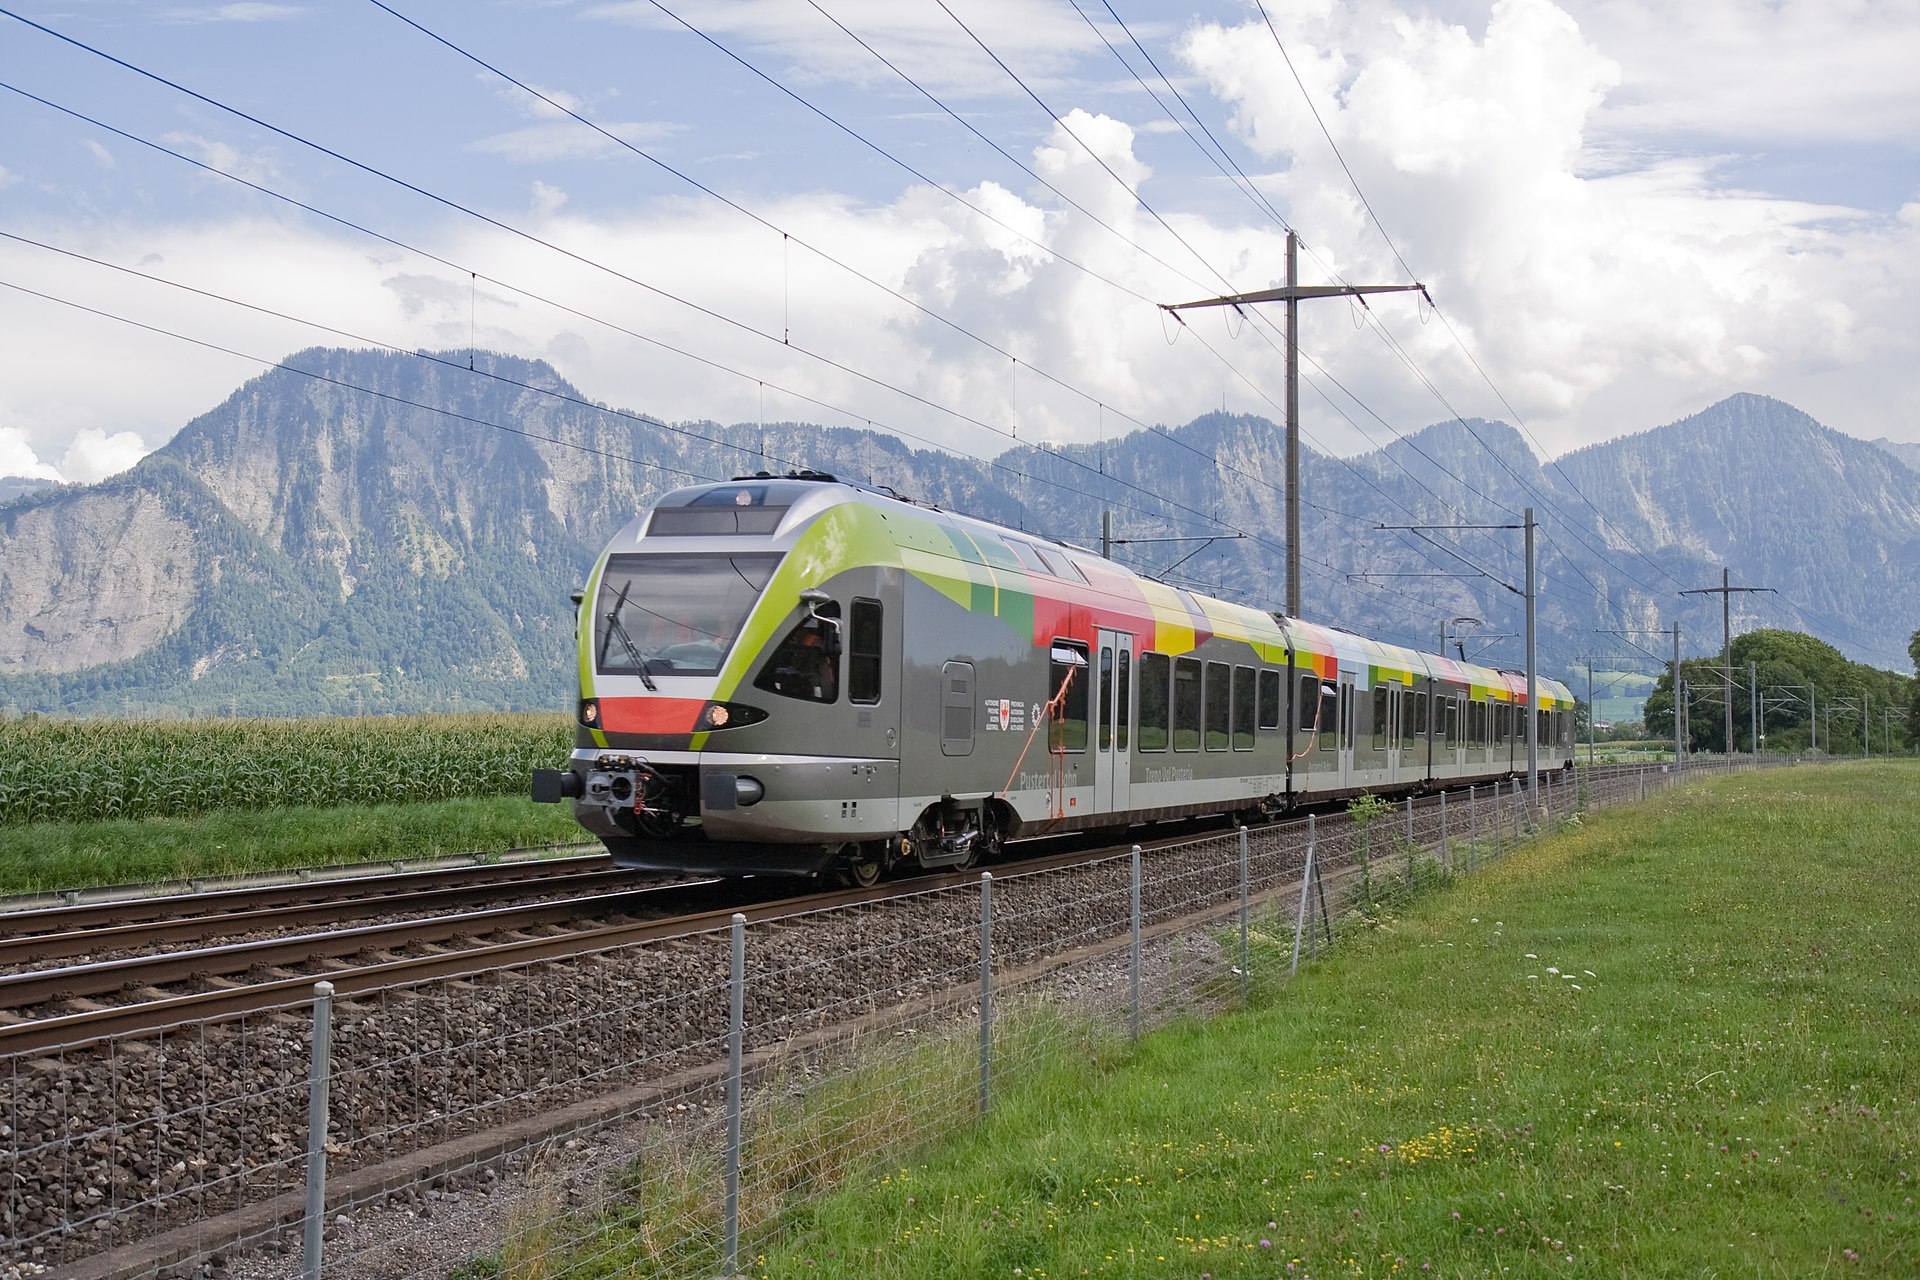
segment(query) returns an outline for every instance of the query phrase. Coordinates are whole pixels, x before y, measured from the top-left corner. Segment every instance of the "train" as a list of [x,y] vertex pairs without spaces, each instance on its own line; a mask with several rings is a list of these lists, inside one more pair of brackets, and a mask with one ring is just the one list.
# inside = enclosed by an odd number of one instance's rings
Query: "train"
[[1564,684],[1541,678],[1531,707],[1525,675],[1396,646],[1167,585],[1085,550],[812,471],[678,487],[612,537],[575,599],[578,678],[575,745],[566,768],[534,771],[532,799],[565,804],[622,867],[707,874],[828,876],[862,887],[893,871],[965,868],[1023,838],[1219,814],[1249,824],[1343,797],[1421,792],[1511,776],[1527,767],[1527,715],[1537,716],[1537,767],[1571,767],[1574,700]]

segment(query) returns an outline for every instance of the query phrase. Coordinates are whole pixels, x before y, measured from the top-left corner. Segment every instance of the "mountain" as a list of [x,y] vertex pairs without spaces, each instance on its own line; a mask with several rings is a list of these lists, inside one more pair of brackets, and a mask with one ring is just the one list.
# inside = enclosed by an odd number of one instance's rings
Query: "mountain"
[[25,494],[52,487],[56,482],[42,478],[14,476],[0,476],[0,505]]
[[[292,713],[563,706],[570,700],[572,592],[606,538],[671,486],[758,470],[808,466],[1005,523],[1097,545],[1103,511],[1112,513],[1119,559],[1198,589],[1271,605],[1284,599],[1284,433],[1264,418],[1219,414],[1094,445],[1014,448],[987,462],[907,447],[892,435],[801,425],[664,424],[590,402],[546,364],[504,356],[459,357],[311,349],[247,384],[126,473],[96,485],[41,488],[0,506],[0,706],[92,713],[123,711]],[[1516,524],[1524,506],[1539,508],[1542,665],[1570,676],[1576,655],[1622,648],[1594,630],[1660,625],[1680,607],[1679,589],[1717,585],[1723,563],[1740,584],[1776,587],[1782,614],[1864,660],[1905,670],[1905,639],[1920,622],[1920,514],[1911,473],[1880,448],[1834,433],[1780,402],[1738,395],[1680,423],[1584,449],[1544,468],[1513,428],[1479,419],[1438,424],[1362,458],[1302,457],[1306,615],[1430,649],[1442,618],[1481,617],[1484,632],[1519,632],[1520,534],[1514,530],[1436,533],[1460,558],[1378,525]],[[1687,604],[1689,649],[1717,641],[1718,608]],[[1486,650],[1485,659],[1518,666],[1524,651],[1511,639]],[[1205,541],[1224,526],[1252,536]],[[1423,582],[1392,575],[1460,573]]]
[[1920,442],[1897,442],[1885,437],[1881,437],[1869,442],[1899,460],[1920,477]]

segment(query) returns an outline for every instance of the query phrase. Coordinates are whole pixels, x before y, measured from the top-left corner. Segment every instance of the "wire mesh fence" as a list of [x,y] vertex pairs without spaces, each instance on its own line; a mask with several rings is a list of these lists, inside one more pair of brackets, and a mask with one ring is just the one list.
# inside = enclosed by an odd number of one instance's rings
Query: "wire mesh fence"
[[1366,922],[1597,807],[1638,801],[1683,779],[1685,772],[1627,767],[1549,776],[1534,798],[1515,782],[1391,804],[1363,797],[1338,818],[1306,818],[1047,870],[984,875],[977,884],[698,932],[463,978],[403,986],[0,1061],[7,1094],[0,1275],[458,1278],[739,1274],[810,1205],[849,1181],[877,1176],[972,1123],[1051,1055],[1098,1052],[1168,1023],[1234,1007]]

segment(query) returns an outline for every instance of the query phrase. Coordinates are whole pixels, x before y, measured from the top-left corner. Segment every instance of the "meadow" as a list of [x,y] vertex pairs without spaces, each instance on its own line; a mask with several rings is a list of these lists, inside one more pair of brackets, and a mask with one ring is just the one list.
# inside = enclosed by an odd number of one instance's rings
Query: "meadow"
[[563,715],[487,714],[285,720],[10,720],[0,723],[0,895],[186,879],[246,872],[476,852],[576,841],[580,836],[565,806],[536,806],[526,798],[530,771],[562,763],[571,747],[571,727]]
[[[780,1246],[750,1262],[762,1277],[1154,1277],[1917,1276],[1920,1262],[1920,765],[1872,762],[1707,779],[1641,805],[1599,812],[1391,915],[1348,926],[1338,946],[1286,985],[1260,965],[1250,1006],[1205,1024],[1183,1024],[1090,1057],[1069,1037],[957,1143],[846,1178],[841,1192],[788,1212]],[[870,1089],[876,1128],[911,1128],[914,1100]]]

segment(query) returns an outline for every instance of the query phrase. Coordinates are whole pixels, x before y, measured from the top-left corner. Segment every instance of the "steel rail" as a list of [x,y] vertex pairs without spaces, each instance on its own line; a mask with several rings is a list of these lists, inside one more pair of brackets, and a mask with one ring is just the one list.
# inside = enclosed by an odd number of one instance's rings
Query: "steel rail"
[[61,906],[0,911],[0,938],[111,926],[162,919],[191,909],[206,914],[222,911],[236,913],[273,907],[406,893],[465,882],[503,885],[611,867],[611,860],[604,852],[590,855],[518,860],[509,862],[344,876],[332,875],[270,885],[241,887],[204,892],[159,894]]
[[[621,887],[634,888],[634,881],[647,879],[647,873],[607,869],[481,882],[396,893],[353,893],[343,898],[90,927],[0,938],[0,970],[47,960],[133,950],[152,945],[193,942],[275,927],[327,923],[351,912],[393,914],[472,904],[506,894],[582,895]],[[179,900],[183,908],[190,906],[193,898]]]

